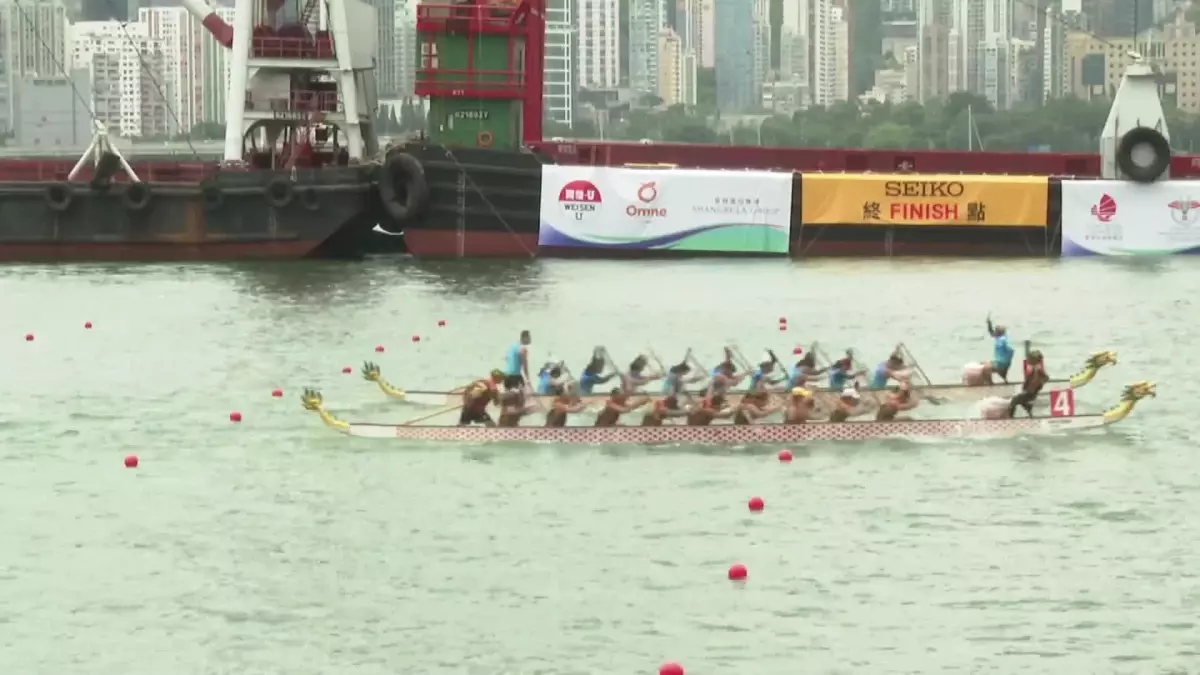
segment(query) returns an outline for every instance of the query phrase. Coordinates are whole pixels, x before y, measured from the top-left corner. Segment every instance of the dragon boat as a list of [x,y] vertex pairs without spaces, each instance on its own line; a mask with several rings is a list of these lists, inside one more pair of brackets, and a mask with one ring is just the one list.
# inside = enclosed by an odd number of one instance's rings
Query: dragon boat
[[991,420],[983,419],[905,420],[889,422],[853,421],[839,423],[813,422],[802,424],[765,423],[745,425],[690,426],[686,425],[590,427],[499,427],[356,423],[344,421],[326,409],[320,391],[307,389],[301,397],[303,408],[317,414],[326,426],[341,433],[358,437],[466,443],[632,444],[641,445],[676,444],[711,445],[741,445],[797,443],[808,441],[858,441],[889,438],[1006,438],[1018,436],[1051,434],[1098,428],[1125,420],[1141,399],[1156,396],[1156,384],[1141,380],[1124,388],[1119,404],[1103,413]]
[[[1003,383],[984,385],[960,384],[945,384],[914,385],[914,391],[921,395],[923,402],[934,404],[961,403],[974,403],[993,396],[1011,396],[1019,390],[1019,384]],[[367,381],[375,383],[384,394],[395,400],[416,405],[445,406],[454,405],[460,401],[462,389],[450,391],[427,391],[417,390],[407,391],[393,385],[383,378],[380,366],[372,362],[365,362],[362,368],[362,376]],[[1117,363],[1117,354],[1113,351],[1097,351],[1087,357],[1081,370],[1068,378],[1051,380],[1045,389],[1079,389],[1092,381],[1101,369]],[[828,407],[835,403],[841,391],[825,387],[813,389],[817,404]],[[892,388],[862,388],[859,393],[865,398],[870,396],[879,402]],[[608,394],[583,395],[582,399],[597,407],[601,406]],[[733,392],[726,398],[734,405],[740,400],[739,392]],[[553,396],[536,396],[544,404],[549,404]],[[1046,399],[1043,395],[1038,401],[1043,405]]]

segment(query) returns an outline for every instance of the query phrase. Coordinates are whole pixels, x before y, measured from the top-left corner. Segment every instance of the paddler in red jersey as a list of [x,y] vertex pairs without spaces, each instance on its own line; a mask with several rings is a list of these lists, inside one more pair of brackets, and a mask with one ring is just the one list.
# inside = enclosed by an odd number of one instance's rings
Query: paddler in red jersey
[[527,405],[526,389],[523,382],[516,382],[509,375],[506,379],[506,390],[499,397],[500,412],[497,425],[501,427],[518,427],[523,417],[532,413],[537,409],[537,405]]
[[585,409],[587,404],[577,396],[569,392],[563,385],[556,388],[556,395],[546,414],[546,427],[565,427],[569,414],[578,413]]
[[772,402],[770,394],[760,391],[745,394],[735,409],[733,419],[733,425],[744,425],[753,424],[757,421],[782,409],[782,403]]
[[735,411],[731,408],[727,407],[724,395],[719,394],[709,397],[705,397],[698,406],[692,407],[688,412],[686,422],[688,426],[708,426],[716,419],[722,419],[731,417]]
[[594,427],[609,427],[616,426],[621,415],[637,409],[648,403],[650,399],[646,397],[640,397],[631,401],[629,395],[620,388],[614,388],[606,401],[603,409],[597,416]]
[[1033,404],[1045,384],[1049,382],[1050,378],[1045,369],[1043,354],[1038,350],[1030,350],[1030,341],[1025,342],[1027,368],[1021,391],[1011,398],[1008,410],[1008,418],[1015,417],[1016,410],[1019,406],[1025,409],[1029,417],[1033,417]]
[[684,410],[680,409],[677,395],[670,395],[657,401],[645,412],[640,426],[662,426],[665,420],[669,418],[686,417],[688,413]]
[[492,402],[499,403],[499,385],[505,378],[505,374],[498,369],[492,371],[490,377],[478,380],[467,387],[462,396],[463,403],[458,426],[466,426],[479,423],[488,426],[497,426],[486,410]]
[[850,418],[869,413],[872,406],[864,404],[858,391],[852,387],[847,387],[842,391],[840,396],[829,416],[829,422],[837,423],[846,421]]
[[888,393],[885,401],[878,409],[876,415],[876,421],[893,421],[897,419],[896,415],[900,412],[914,409],[919,404],[919,398],[913,396],[910,382],[901,382],[894,390]]
[[784,411],[784,424],[802,424],[811,420],[815,414],[815,401],[810,390],[802,387],[795,387],[790,392],[790,400]]

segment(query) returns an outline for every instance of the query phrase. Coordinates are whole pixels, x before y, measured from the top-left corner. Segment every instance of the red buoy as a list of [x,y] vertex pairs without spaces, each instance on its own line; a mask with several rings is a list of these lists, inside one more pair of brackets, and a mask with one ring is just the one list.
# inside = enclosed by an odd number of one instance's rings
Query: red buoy
[[659,675],[685,675],[685,672],[683,668],[679,663],[669,662],[660,666]]
[[242,421],[242,413],[235,411],[230,413],[229,418],[231,422],[237,423]]
[[347,366],[343,367],[342,372],[344,374],[348,374],[352,373],[352,369],[350,366]]
[[135,455],[127,455],[124,460],[124,466],[127,468],[137,468],[139,463],[139,458]]
[[84,328],[87,329],[91,329],[94,327],[93,326],[92,322],[88,321],[84,323]]
[[438,327],[445,327],[447,322],[444,320],[439,320],[437,323]]
[[413,335],[411,339],[412,343],[419,343],[421,339],[419,335]]
[[784,316],[780,316],[779,319],[779,323],[787,323],[788,319]]
[[793,454],[790,450],[784,449],[778,453],[778,460],[781,462],[791,462],[793,458]]
[[785,331],[789,328],[788,327],[786,322],[781,322],[779,325],[779,329],[781,332]]
[[736,581],[741,581],[747,579],[747,568],[742,564],[733,564],[728,571],[728,579]]
[[794,348],[793,353],[795,355],[802,355],[804,352],[803,348],[799,346],[798,346]]
[[279,398],[283,396],[283,390],[280,388],[276,388],[272,390],[271,395],[273,397]]
[[765,504],[763,498],[755,496],[749,500],[748,505],[750,511],[755,512],[761,512],[764,508]]
[[25,341],[29,342],[34,340],[34,335],[31,333],[27,333],[25,336]]
[[377,353],[381,353],[385,351],[385,347],[381,345],[377,345],[375,348],[375,352]]

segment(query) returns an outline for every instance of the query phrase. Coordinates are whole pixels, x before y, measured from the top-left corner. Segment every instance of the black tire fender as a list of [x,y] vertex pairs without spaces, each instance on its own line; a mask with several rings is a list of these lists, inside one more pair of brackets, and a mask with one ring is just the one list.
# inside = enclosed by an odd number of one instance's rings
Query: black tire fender
[[[1153,128],[1138,126],[1125,133],[1118,145],[1115,158],[1117,166],[1123,174],[1131,180],[1140,183],[1151,183],[1159,179],[1168,170],[1171,160],[1171,151],[1169,143],[1163,135]],[[1147,165],[1138,164],[1133,157],[1134,150],[1143,145],[1149,146],[1155,154],[1153,160]]]

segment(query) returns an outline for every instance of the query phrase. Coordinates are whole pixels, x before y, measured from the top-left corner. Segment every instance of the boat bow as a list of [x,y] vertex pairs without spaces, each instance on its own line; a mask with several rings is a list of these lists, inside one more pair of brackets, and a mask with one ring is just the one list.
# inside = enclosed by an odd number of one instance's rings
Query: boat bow
[[1120,403],[1101,414],[1105,424],[1113,424],[1121,421],[1130,415],[1139,401],[1147,397],[1156,398],[1156,384],[1148,381],[1140,381],[1124,387]]
[[341,433],[349,433],[351,424],[338,418],[323,408],[323,397],[319,391],[312,389],[305,389],[301,396],[302,404],[305,410],[316,412],[325,425],[332,429]]
[[1103,367],[1117,364],[1117,355],[1116,351],[1106,350],[1092,353],[1085,362],[1084,366],[1082,370],[1070,376],[1069,381],[1071,389],[1081,388],[1091,382],[1097,374]]
[[407,397],[405,390],[395,387],[382,377],[380,366],[373,362],[364,362],[361,371],[363,378],[370,382],[374,382],[382,392],[390,398],[399,400],[403,400]]

